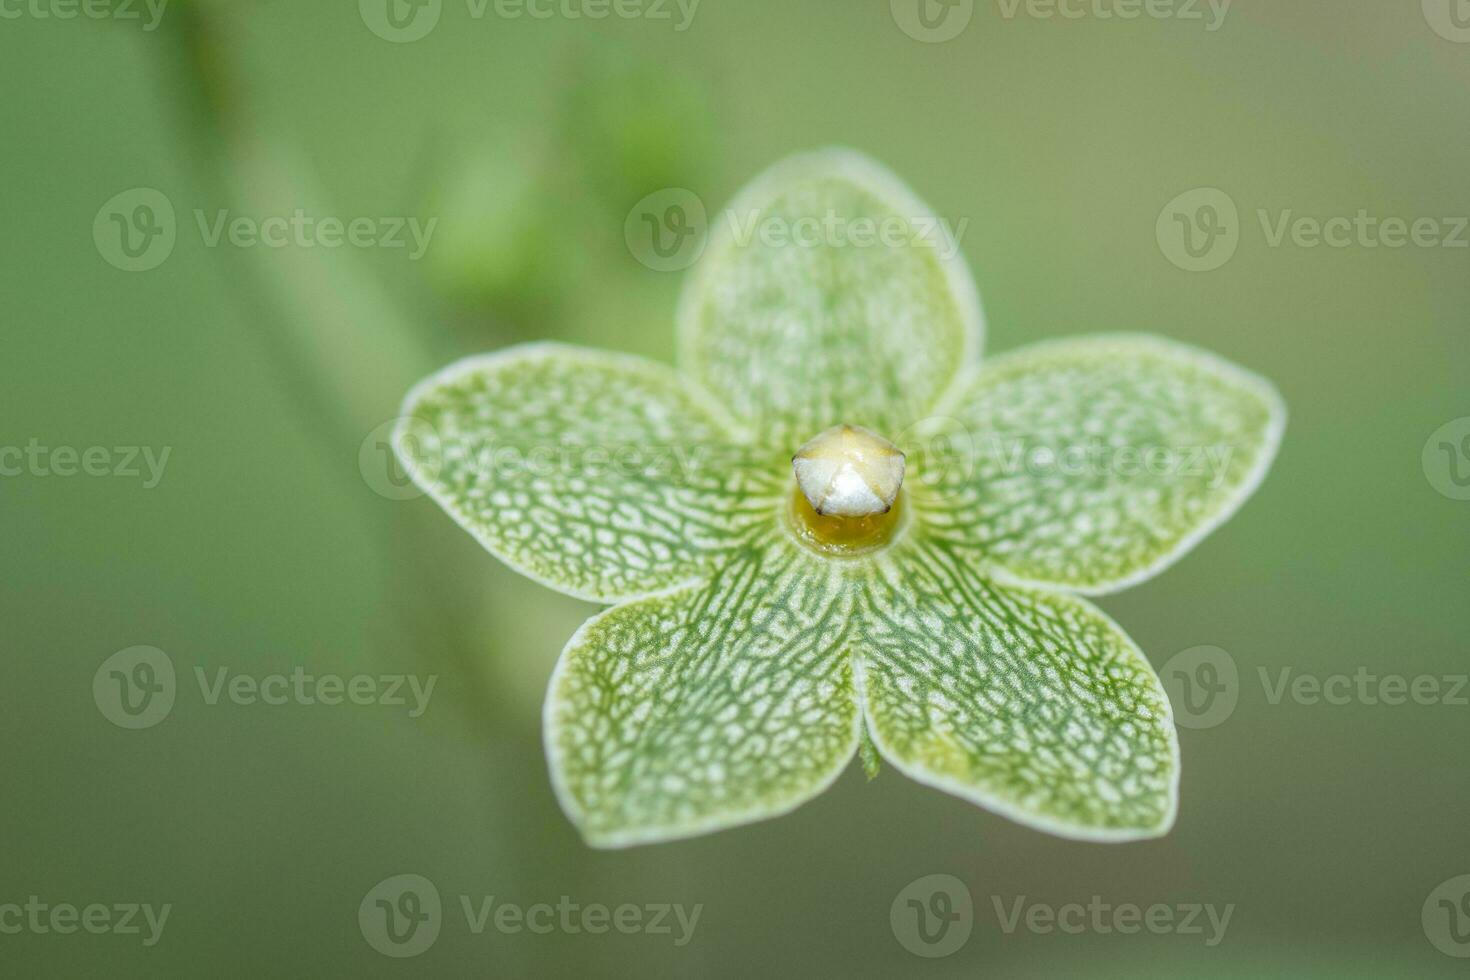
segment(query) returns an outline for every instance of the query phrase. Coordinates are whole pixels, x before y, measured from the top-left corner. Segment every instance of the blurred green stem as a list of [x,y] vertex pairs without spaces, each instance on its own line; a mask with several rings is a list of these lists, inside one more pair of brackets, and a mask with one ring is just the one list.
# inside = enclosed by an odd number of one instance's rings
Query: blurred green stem
[[[411,319],[369,274],[350,249],[257,250],[229,266],[227,276],[240,295],[247,322],[257,326],[288,392],[297,399],[303,420],[339,458],[355,460],[359,444],[374,428],[397,414],[400,400],[410,387],[440,365],[427,340],[426,326]],[[292,154],[252,110],[246,76],[229,44],[242,13],[228,4],[190,2],[166,21],[169,44],[163,81],[195,156],[195,177],[210,200],[256,215],[290,214],[299,207],[320,214],[310,168],[292,165]],[[414,585],[394,590],[393,610],[423,656],[446,651],[458,657],[477,650],[480,642],[471,613],[484,582],[482,566],[469,567],[426,552],[423,522],[441,519],[427,508],[378,500],[360,482],[354,495],[372,528],[383,532],[390,574]],[[388,512],[413,526],[412,534],[399,534],[382,521]]]
[[[350,249],[285,249],[282,254],[256,254],[229,271],[231,281],[243,297],[248,316],[259,325],[274,360],[287,377],[289,389],[304,401],[305,414],[333,440],[358,440],[393,414],[404,391],[438,365],[422,332],[363,267]],[[293,165],[292,155],[251,112],[245,75],[235,60],[229,41],[239,10],[227,4],[189,3],[165,22],[169,45],[164,85],[180,109],[182,126],[195,151],[198,179],[220,205],[236,205],[253,214],[289,214],[299,208],[322,213],[308,168]]]

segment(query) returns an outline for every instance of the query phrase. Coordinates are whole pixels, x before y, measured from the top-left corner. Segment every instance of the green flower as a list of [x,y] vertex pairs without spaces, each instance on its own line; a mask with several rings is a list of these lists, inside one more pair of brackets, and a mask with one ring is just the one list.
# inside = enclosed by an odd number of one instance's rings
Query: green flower
[[592,845],[619,846],[673,839],[776,816],[821,793],[860,751],[871,773],[878,755],[911,777],[1038,829],[1073,838],[1116,841],[1163,835],[1176,817],[1179,755],[1170,705],[1150,664],[1116,623],[1077,595],[1109,593],[1158,573],[1231,514],[1263,479],[1283,432],[1284,408],[1271,384],[1208,354],[1157,338],[1119,335],[1041,344],[977,365],[984,328],[976,289],[945,226],[888,171],[854,152],[833,150],[788,159],[754,181],[718,222],[679,306],[679,371],[629,357],[542,343],[466,360],[427,380],[409,395],[394,445],[423,488],[494,555],[537,582],[612,607],[584,624],[560,655],[544,710],[545,740],[554,786],[566,811]]

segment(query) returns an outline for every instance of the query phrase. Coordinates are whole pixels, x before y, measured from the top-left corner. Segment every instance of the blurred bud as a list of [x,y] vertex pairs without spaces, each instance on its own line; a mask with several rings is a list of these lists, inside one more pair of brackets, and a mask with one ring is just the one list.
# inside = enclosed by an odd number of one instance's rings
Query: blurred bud
[[425,255],[429,281],[455,303],[496,308],[521,308],[545,305],[555,297],[556,262],[568,260],[575,249],[557,246],[558,218],[554,191],[549,185],[537,154],[512,140],[502,139],[463,151],[444,169],[444,176],[431,193],[426,212],[440,218],[433,247]]
[[702,89],[695,81],[682,77],[666,63],[644,62],[616,49],[586,49],[581,51],[566,99],[563,146],[579,172],[578,180],[608,211],[621,215],[634,203],[658,188],[704,186],[714,141],[714,121]]

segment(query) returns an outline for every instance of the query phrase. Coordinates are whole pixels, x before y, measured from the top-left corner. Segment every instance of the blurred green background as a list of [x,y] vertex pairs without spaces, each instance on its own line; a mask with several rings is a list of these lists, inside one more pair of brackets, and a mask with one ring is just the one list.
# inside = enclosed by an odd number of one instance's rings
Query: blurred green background
[[[1180,17],[1050,19],[981,0],[956,38],[933,44],[905,32],[887,0],[703,0],[682,32],[682,18],[513,18],[446,0],[431,32],[406,44],[374,34],[372,3],[169,3],[152,31],[145,7],[89,8],[109,16],[59,19],[57,0],[29,0],[0,19],[3,329],[1,445],[171,447],[162,479],[22,474],[0,478],[5,753],[0,902],[172,904],[160,942],[127,935],[0,933],[0,972],[16,977],[762,976],[1463,977],[1466,964],[1431,943],[1420,910],[1440,882],[1470,872],[1470,706],[1270,703],[1257,672],[1464,675],[1470,503],[1441,494],[1420,455],[1432,432],[1470,413],[1470,249],[1270,246],[1256,212],[1439,219],[1470,215],[1470,44],[1454,41],[1458,0],[1238,0],[1217,30]],[[1184,766],[1180,822],[1165,840],[1126,846],[1079,845],[1022,828],[886,771],[869,785],[855,766],[833,790],[785,818],[690,841],[613,853],[588,850],[554,803],[542,754],[539,704],[557,652],[593,607],[549,593],[502,568],[425,499],[395,500],[374,442],[412,381],[458,356],[533,338],[558,338],[670,360],[679,275],[645,268],[623,237],[630,208],[664,187],[689,188],[713,209],[775,158],[826,144],[852,145],[884,161],[965,232],[962,245],[985,298],[991,352],[1054,336],[1118,329],[1154,331],[1212,349],[1275,380],[1293,412],[1275,471],[1240,516],[1162,578],[1102,602],[1158,665],[1200,644],[1225,648],[1239,667],[1238,707],[1216,728],[1181,731]],[[439,218],[429,249],[208,247],[193,212],[263,217],[302,208],[313,215]],[[668,935],[471,932],[458,903],[701,903],[693,940],[678,948]],[[1211,948],[1198,935],[1003,932],[991,901],[1061,903],[1235,905],[1227,936]],[[194,672],[262,675],[308,673],[438,676],[429,706],[207,703]],[[434,881],[446,905],[438,942],[414,960],[380,956],[359,931],[358,905],[379,880],[410,872]],[[1170,262],[1154,231],[1164,205],[1193,187],[1221,188],[1240,209],[1239,249],[1220,269],[1190,274]],[[954,874],[975,897],[974,934],[952,957],[914,957],[890,929],[890,903],[913,879]],[[99,712],[92,679],[109,655],[140,644],[165,650],[179,676],[175,707],[154,727],[127,731]],[[93,219],[113,195],[141,186],[163,193],[179,215],[174,252],[145,273],[118,270],[93,242]]]

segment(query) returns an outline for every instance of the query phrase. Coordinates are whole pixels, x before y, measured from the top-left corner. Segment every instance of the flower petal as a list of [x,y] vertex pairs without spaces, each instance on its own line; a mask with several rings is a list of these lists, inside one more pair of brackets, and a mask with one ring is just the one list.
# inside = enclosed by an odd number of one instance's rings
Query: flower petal
[[1178,746],[1170,705],[1153,669],[1121,629],[1087,602],[1064,594],[1005,588],[985,580],[945,545],[908,540],[884,563],[866,597],[862,642],[856,657],[869,731],[881,755],[907,775],[1037,829],[1076,839],[1117,841],[1159,836],[1171,829],[1177,806]]
[[739,544],[755,526],[767,526],[776,501],[784,492],[779,459],[753,459],[752,451],[732,446],[717,413],[669,368],[639,359],[552,344],[534,344],[461,361],[424,382],[408,395],[393,444],[417,483],[484,546],[516,570],[552,588],[581,598],[608,603],[648,594],[705,577],[713,557]]
[[1259,485],[1275,455],[1285,424],[1285,406],[1270,383],[1203,351],[1153,337],[1120,335],[1039,344],[990,361],[938,411],[965,429],[967,446],[956,459],[911,450],[916,502],[931,529],[994,568],[996,575],[1019,583],[1104,594],[1143,581],[1179,559],[1204,536],[1231,516]]
[[967,363],[978,357],[984,327],[977,292],[950,228],[884,167],[853,151],[829,150],[786,159],[753,181],[713,223],[710,245],[691,276],[680,305],[680,364],[755,432],[791,452],[817,433],[839,423],[867,426],[890,439],[925,415]]
[[685,587],[612,609],[588,622],[571,640],[558,663],[545,706],[545,739],[553,780],[561,804],[592,845],[614,847],[676,839],[779,815],[822,792],[840,773],[856,752],[861,722],[853,687],[849,640],[851,602],[818,560],[782,539],[737,558],[706,585]]

